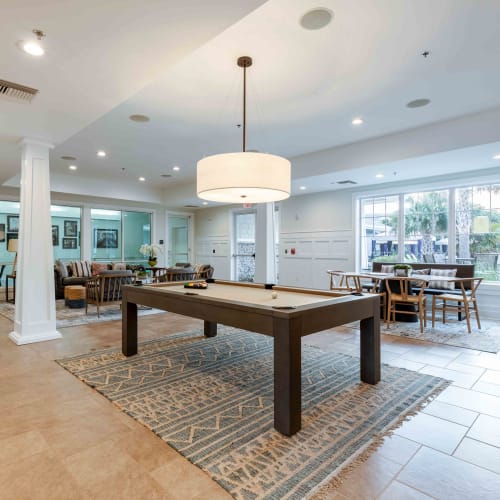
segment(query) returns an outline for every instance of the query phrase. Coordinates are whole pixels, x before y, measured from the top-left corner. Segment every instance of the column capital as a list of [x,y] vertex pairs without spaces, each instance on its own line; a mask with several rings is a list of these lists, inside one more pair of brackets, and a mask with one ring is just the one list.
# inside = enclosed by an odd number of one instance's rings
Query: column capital
[[50,150],[54,148],[53,144],[43,140],[26,137],[24,137],[17,143],[22,147],[30,145],[34,146],[43,147],[44,147]]

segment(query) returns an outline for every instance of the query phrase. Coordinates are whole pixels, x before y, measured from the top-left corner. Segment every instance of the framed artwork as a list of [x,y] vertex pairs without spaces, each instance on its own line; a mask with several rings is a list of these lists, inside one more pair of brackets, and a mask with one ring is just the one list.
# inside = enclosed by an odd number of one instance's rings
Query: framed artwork
[[18,233],[7,233],[7,240],[6,247],[8,250],[9,246],[9,241],[12,239],[18,239]]
[[53,246],[59,246],[59,226],[56,225],[52,225],[52,242]]
[[64,221],[64,237],[73,237],[71,238],[77,237],[78,232],[77,227],[77,221],[65,220]]
[[0,242],[5,242],[5,224],[3,223],[1,224],[0,225]]
[[62,248],[65,249],[77,249],[77,238],[69,238],[63,237],[62,240]]
[[118,248],[118,229],[95,229],[94,238],[96,248]]
[[19,230],[19,216],[17,215],[8,215],[7,218],[7,231],[10,232],[18,232]]

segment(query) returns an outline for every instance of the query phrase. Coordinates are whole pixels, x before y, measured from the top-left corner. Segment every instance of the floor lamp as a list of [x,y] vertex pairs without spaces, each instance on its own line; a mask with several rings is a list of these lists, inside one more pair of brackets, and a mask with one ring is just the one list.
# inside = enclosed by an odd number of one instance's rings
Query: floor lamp
[[12,271],[11,273],[14,277],[16,273],[17,256],[18,246],[18,239],[10,239],[8,242],[7,251],[11,252],[15,252],[15,255],[12,267]]

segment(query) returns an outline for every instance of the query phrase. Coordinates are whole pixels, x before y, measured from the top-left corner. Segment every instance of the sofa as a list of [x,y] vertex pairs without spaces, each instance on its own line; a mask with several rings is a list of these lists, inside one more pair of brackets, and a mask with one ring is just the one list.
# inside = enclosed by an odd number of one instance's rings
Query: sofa
[[[385,266],[393,266],[399,264],[409,264],[412,269],[412,276],[418,279],[418,274],[433,274],[434,270],[456,270],[456,278],[473,278],[474,276],[475,264],[459,264],[437,263],[409,263],[387,262],[372,262],[372,272],[383,272],[388,268]],[[445,293],[457,294],[457,295],[461,294],[461,289],[459,288],[451,290],[444,284],[443,288],[435,288],[425,287],[425,294],[433,295],[437,295]],[[464,287],[466,290],[470,290],[471,282],[464,282]]]
[[69,285],[75,285],[86,286],[86,282],[92,277],[111,271],[126,276],[132,275],[134,271],[139,269],[133,269],[122,262],[118,263],[105,263],[85,261],[64,262],[57,260],[54,265],[55,299],[64,299],[64,288]]

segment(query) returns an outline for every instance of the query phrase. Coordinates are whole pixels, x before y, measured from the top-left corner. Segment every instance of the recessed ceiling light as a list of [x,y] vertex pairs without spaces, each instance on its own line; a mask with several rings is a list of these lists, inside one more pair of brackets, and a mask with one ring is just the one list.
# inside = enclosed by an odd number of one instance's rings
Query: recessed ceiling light
[[201,204],[206,205],[208,205],[208,203],[209,202],[205,201]]
[[138,180],[142,182],[144,182],[146,180],[145,177],[139,177]]
[[384,174],[380,173],[379,173],[374,176],[377,178],[383,178],[384,176]]
[[23,50],[29,54],[35,56],[40,56],[44,54],[44,49],[38,43],[34,42],[27,42],[23,44]]
[[75,171],[73,170],[77,170],[77,166],[75,165],[69,165],[68,169],[69,167],[69,169]]
[[180,169],[180,167],[178,166],[174,166],[173,169],[175,171],[179,171]]
[[150,121],[150,119],[148,116],[140,114],[132,114],[134,115],[130,115],[129,118],[130,120],[139,123],[145,123]]
[[500,160],[500,154],[496,154],[498,155],[493,156],[493,159],[498,160]]
[[419,98],[421,99],[416,99],[411,101],[406,104],[406,107],[411,108],[417,108],[422,107],[427,105],[431,102],[430,99],[424,98]]
[[318,30],[323,28],[329,24],[332,20],[335,14],[330,10],[321,6],[320,8],[315,8],[305,13],[300,20],[300,24],[304,29],[311,30]]
[[351,125],[357,126],[363,124],[363,119],[359,117],[357,117],[353,119],[351,123],[353,124]]
[[102,150],[98,150],[100,151],[97,151],[97,156],[100,157],[106,157],[106,152]]
[[301,190],[305,190],[308,188],[305,186],[300,186],[299,189]]
[[28,40],[20,42],[21,48],[27,53],[34,56],[40,56],[44,54],[44,50],[41,43],[42,38],[45,36],[44,31],[37,29],[32,30],[38,40]]
[[65,155],[60,157],[60,158],[64,160],[71,161],[75,161],[77,158],[73,156]]

